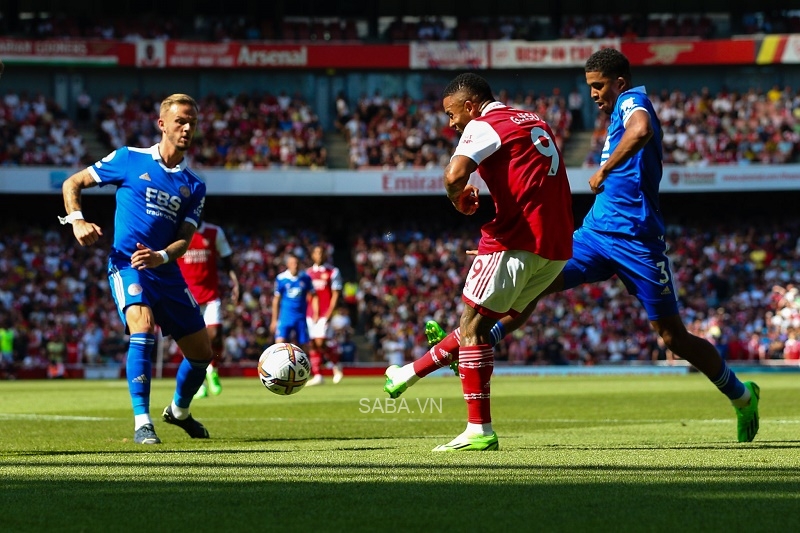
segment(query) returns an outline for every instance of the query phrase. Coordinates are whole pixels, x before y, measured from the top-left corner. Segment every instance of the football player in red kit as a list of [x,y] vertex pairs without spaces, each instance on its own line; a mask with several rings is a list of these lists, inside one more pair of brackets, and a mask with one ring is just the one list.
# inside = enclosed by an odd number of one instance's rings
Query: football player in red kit
[[318,315],[314,316],[313,306],[309,306],[307,320],[309,333],[311,341],[310,356],[313,376],[306,385],[316,385],[323,382],[323,378],[320,372],[323,361],[327,360],[332,366],[333,374],[333,383],[338,383],[342,378],[343,374],[339,361],[339,354],[337,350],[331,348],[328,341],[331,337],[330,319],[336,309],[343,286],[342,277],[338,268],[326,262],[327,254],[323,245],[315,245],[311,254],[313,265],[306,270],[312,280],[314,288],[319,300]]
[[206,397],[210,391],[213,396],[221,393],[222,388],[215,364],[222,357],[223,341],[221,329],[222,319],[222,301],[220,288],[218,264],[220,264],[230,280],[231,300],[234,304],[239,300],[239,285],[238,278],[232,263],[232,251],[222,227],[203,221],[195,233],[186,253],[177,260],[181,271],[194,298],[201,308],[207,328],[215,358],[207,367],[207,385],[203,383],[194,398]]

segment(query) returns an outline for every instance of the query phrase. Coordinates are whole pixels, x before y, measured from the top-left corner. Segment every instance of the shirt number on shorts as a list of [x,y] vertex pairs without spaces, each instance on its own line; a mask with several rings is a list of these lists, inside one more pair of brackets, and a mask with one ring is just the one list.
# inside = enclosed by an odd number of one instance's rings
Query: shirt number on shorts
[[480,275],[484,267],[484,263],[483,258],[479,257],[474,260],[471,270],[470,274],[465,285],[468,286],[474,286],[479,282],[476,278]]
[[[557,174],[560,163],[560,156],[556,147],[555,143],[547,131],[540,127],[534,127],[531,131],[531,138],[534,146],[538,152],[545,156],[550,158],[550,168],[548,172],[548,176],[553,176]],[[547,139],[547,146],[543,145],[542,138]]]
[[661,273],[661,277],[659,280],[659,284],[665,284],[669,282],[670,278],[669,273],[666,267],[666,262],[663,261],[656,263],[659,268]]

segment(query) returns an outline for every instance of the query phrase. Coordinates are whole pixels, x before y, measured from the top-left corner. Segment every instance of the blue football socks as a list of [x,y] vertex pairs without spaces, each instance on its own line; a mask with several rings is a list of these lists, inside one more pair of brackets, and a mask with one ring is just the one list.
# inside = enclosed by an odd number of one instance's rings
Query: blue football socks
[[504,325],[498,320],[492,328],[490,332],[491,340],[491,346],[495,346],[505,337],[506,333]]
[[740,399],[746,393],[744,385],[736,376],[723,359],[720,374],[714,379],[712,381],[716,387],[732,401]]
[[151,373],[152,365],[150,357],[155,343],[154,335],[143,333],[135,333],[130,336],[130,340],[126,364],[126,374],[134,415],[149,415],[151,382]]
[[193,397],[206,378],[206,369],[210,361],[193,361],[185,357],[179,366],[176,378],[176,389],[173,400],[178,407],[185,409],[189,407]]

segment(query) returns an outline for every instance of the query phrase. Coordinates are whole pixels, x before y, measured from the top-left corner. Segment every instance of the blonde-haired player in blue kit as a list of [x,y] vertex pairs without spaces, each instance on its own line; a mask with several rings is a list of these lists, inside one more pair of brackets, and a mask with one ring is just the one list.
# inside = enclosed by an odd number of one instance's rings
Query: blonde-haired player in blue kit
[[[696,367],[731,401],[737,415],[737,439],[741,442],[752,442],[759,429],[758,407],[760,390],[754,382],[741,382],[709,342],[688,332],[679,314],[678,304],[664,238],[664,226],[658,195],[662,172],[661,125],[643,86],[633,87],[629,60],[619,51],[607,47],[592,54],[585,64],[585,74],[591,97],[600,110],[611,116],[599,169],[590,177],[589,185],[596,198],[582,225],[573,234],[573,256],[542,296],[617,276],[645,308],[652,327],[670,350]],[[447,336],[435,321],[426,323],[426,334],[433,347],[423,358],[400,369],[388,369],[384,390],[395,398],[422,377],[458,359],[458,329]],[[492,328],[492,344],[496,344],[507,333],[519,328],[535,310],[538,297],[516,318],[505,317]],[[433,352],[437,357],[425,357]]]
[[82,246],[95,244],[104,234],[99,226],[84,219],[81,209],[81,191],[90,187],[112,185],[116,187],[116,205],[113,242],[108,261],[108,277],[115,303],[130,338],[126,364],[126,372],[134,414],[134,442],[140,444],[160,444],[150,415],[151,354],[155,344],[155,325],[160,326],[164,335],[172,335],[185,355],[178,371],[173,402],[164,409],[163,421],[181,428],[193,438],[209,438],[208,431],[190,415],[190,402],[206,377],[206,368],[214,356],[200,309],[191,294],[175,260],[186,252],[201,216],[207,187],[200,178],[185,166],[184,158],[197,127],[198,106],[193,98],[184,94],[173,94],[162,101],[158,123],[163,137],[158,144],[148,148],[122,147],[91,166],[73,175],[64,182],[62,189],[67,216],[60,217],[62,224],[71,223],[75,237]]

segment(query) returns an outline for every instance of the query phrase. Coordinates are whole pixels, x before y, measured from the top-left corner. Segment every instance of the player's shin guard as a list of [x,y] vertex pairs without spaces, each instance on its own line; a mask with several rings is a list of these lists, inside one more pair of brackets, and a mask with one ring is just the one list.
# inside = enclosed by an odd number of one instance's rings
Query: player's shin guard
[[155,342],[155,336],[145,333],[135,333],[131,335],[126,364],[126,374],[134,415],[144,415],[149,414],[152,363],[150,358]]
[[490,382],[494,364],[494,355],[491,345],[485,344],[476,346],[462,347],[460,351],[459,369],[464,397],[467,405],[469,424],[487,424],[491,422],[490,396]]
[[421,357],[413,362],[414,373],[419,377],[424,377],[440,368],[446,368],[451,364],[453,360],[458,358],[460,339],[460,328],[457,328],[427,352]]
[[188,408],[194,396],[205,380],[206,376],[206,370],[210,361],[195,361],[184,357],[179,367],[176,378],[176,389],[173,400],[178,407],[183,408]]

